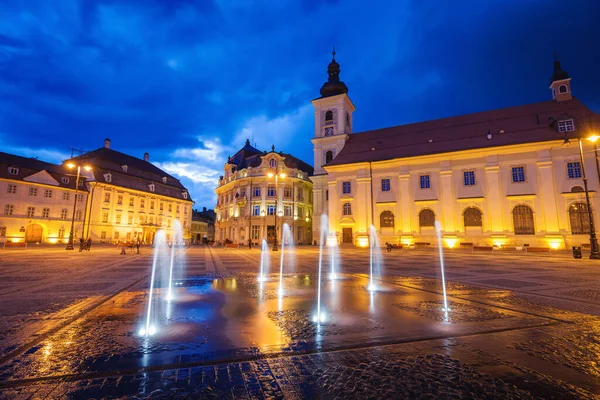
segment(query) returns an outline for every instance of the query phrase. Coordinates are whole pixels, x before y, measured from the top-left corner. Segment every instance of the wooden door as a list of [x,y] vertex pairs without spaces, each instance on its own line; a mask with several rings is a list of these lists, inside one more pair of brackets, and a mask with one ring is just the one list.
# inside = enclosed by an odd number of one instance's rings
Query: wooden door
[[343,228],[343,243],[348,243],[352,244],[353,243],[353,239],[352,228]]
[[40,242],[42,241],[43,229],[39,224],[31,224],[26,227],[25,237],[25,241],[28,243],[35,243]]

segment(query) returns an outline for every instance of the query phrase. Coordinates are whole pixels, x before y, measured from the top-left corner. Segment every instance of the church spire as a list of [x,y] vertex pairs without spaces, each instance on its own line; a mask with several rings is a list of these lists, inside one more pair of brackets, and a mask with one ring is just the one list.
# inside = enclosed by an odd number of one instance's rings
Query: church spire
[[340,76],[340,66],[335,59],[336,52],[335,51],[335,45],[332,52],[332,60],[328,66],[328,81],[324,83],[320,90],[321,97],[327,97],[347,93],[348,89],[344,82],[340,81],[339,74]]
[[568,72],[562,69],[556,53],[555,51],[554,58],[554,69],[553,74],[551,78],[550,88],[552,92],[553,99],[557,101],[563,101],[572,99],[570,83],[571,78],[569,76]]

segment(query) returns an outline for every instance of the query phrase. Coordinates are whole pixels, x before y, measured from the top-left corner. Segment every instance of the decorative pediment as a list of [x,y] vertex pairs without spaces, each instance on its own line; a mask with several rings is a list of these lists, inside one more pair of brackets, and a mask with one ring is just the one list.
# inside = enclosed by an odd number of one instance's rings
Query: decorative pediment
[[341,218],[339,222],[339,225],[342,226],[346,226],[355,225],[355,222],[353,218],[346,216],[342,218]]
[[43,170],[36,173],[23,178],[24,181],[31,182],[55,186],[59,186],[59,182],[54,179],[47,171]]

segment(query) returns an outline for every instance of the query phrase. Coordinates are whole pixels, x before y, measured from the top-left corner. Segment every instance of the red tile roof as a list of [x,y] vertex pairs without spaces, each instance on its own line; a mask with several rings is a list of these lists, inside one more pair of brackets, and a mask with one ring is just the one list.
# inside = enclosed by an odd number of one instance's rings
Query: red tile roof
[[[344,147],[340,152],[327,166],[386,160],[492,147],[558,140],[568,137],[576,137],[579,133],[586,135],[584,128],[595,121],[600,129],[600,117],[575,98],[567,101],[559,102],[553,100],[537,103],[446,118],[351,134]],[[559,133],[556,127],[556,121],[573,118],[577,132]]]

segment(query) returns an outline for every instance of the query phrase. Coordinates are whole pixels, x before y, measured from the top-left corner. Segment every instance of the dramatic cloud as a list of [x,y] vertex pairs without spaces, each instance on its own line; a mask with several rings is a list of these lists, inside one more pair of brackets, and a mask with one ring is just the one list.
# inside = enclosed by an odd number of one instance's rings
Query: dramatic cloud
[[583,50],[596,48],[600,29],[594,18],[600,14],[600,2],[582,1],[568,8],[562,0],[525,1],[443,3],[431,0],[418,1],[302,0],[261,1],[243,0],[5,0],[0,8],[0,114],[1,150],[58,162],[73,148],[91,150],[102,146],[104,137],[111,137],[113,148],[139,157],[147,150],[156,164],[180,178],[189,188],[198,207],[214,205],[213,191],[226,159],[249,139],[266,151],[273,145],[312,164],[313,115],[310,100],[318,97],[335,44],[344,82],[357,109],[353,119],[356,131],[548,99],[548,84],[555,49],[572,77],[574,94],[592,107],[599,107],[600,80],[594,66],[600,65],[600,52]]

